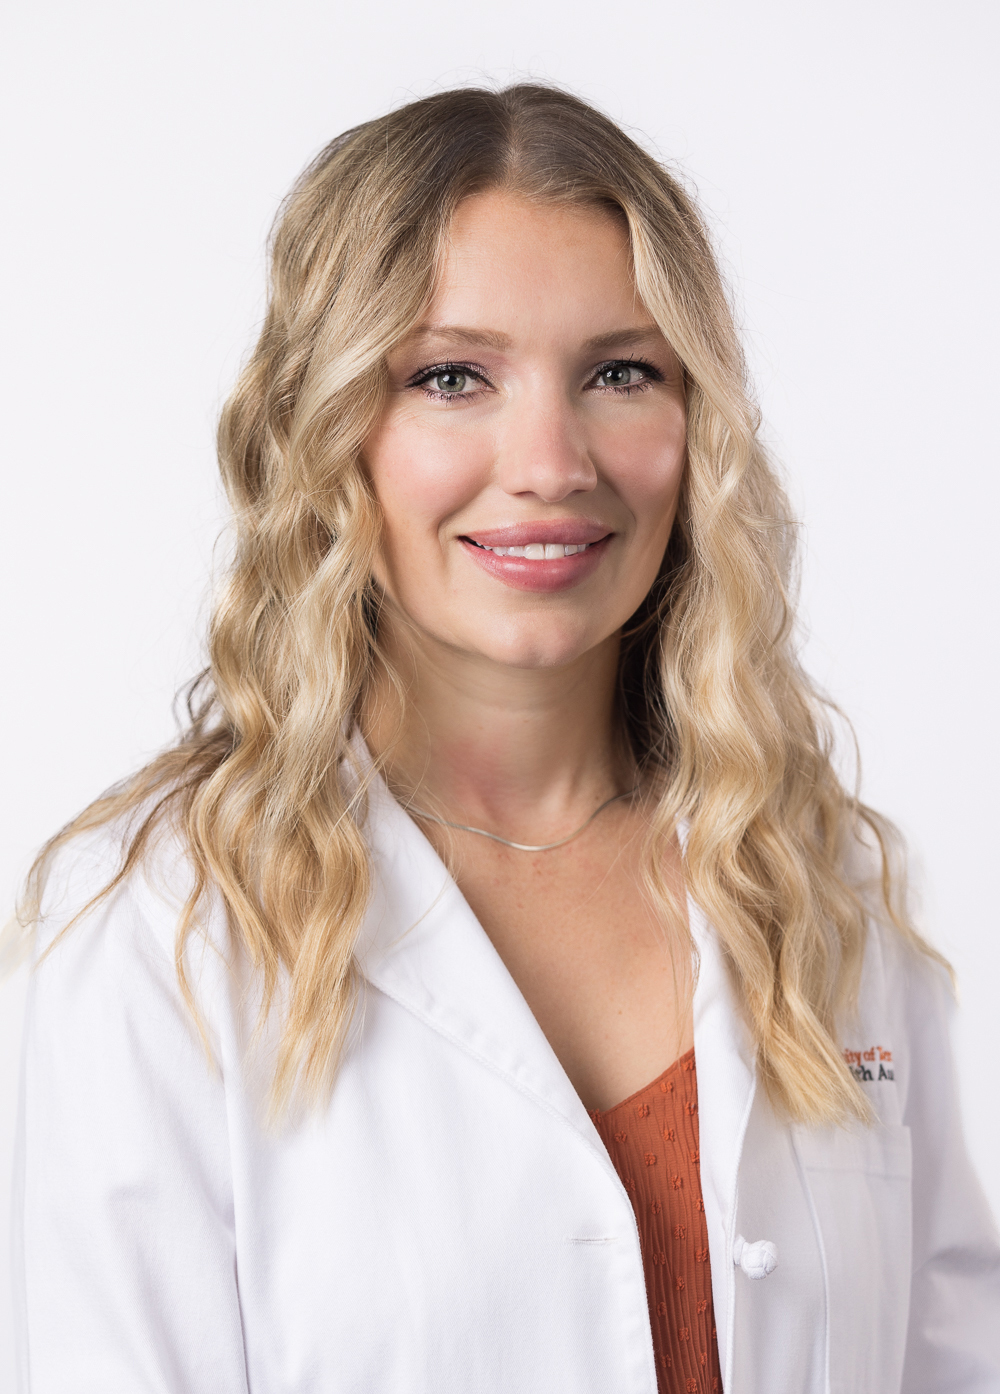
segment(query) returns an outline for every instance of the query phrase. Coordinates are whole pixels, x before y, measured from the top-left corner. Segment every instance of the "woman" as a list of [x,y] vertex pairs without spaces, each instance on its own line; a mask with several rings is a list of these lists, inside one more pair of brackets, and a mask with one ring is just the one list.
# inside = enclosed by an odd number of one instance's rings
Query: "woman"
[[675,181],[607,119],[560,91],[522,86],[436,95],[348,133],[325,149],[292,191],[274,236],[271,302],[258,346],[222,416],[219,457],[237,522],[236,558],[212,620],[211,659],[182,741],[60,833],[41,858],[37,959],[27,1031],[19,1193],[22,1386],[33,1391],[273,1391],[864,1391],[1000,1389],[998,1243],[963,1151],[947,1040],[947,973],[905,922],[886,827],[837,782],[820,702],[795,661],[787,587],[793,530],[762,448],[726,297],[699,216]]

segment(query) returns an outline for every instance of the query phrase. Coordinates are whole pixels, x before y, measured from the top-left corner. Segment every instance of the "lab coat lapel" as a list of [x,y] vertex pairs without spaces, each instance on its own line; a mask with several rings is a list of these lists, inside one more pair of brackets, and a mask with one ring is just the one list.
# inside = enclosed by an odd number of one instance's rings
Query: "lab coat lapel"
[[566,1118],[595,1150],[600,1143],[584,1106],[521,993],[446,867],[421,832],[396,801],[380,778],[370,785],[367,835],[372,852],[375,887],[356,956],[364,979],[549,1109]]
[[752,1045],[735,997],[718,939],[698,906],[688,897],[689,923],[700,961],[694,1000],[694,1033],[698,1085],[701,1183],[708,1230],[714,1307],[724,1389],[733,1390],[734,1245],[739,1163],[755,1090],[755,1076]]
[[[616,1184],[618,1178],[583,1105],[521,993],[443,862],[377,776],[370,783],[367,835],[373,858],[374,890],[356,954],[363,978],[547,1109],[563,1117],[597,1155]],[[694,1035],[698,1076],[701,1180],[708,1231],[716,1323],[725,1388],[732,1389],[734,1268],[733,1251],[740,1157],[755,1090],[753,1049],[729,979],[719,941],[698,906],[688,898],[689,924],[700,964],[694,998]],[[371,764],[362,746],[358,764]]]

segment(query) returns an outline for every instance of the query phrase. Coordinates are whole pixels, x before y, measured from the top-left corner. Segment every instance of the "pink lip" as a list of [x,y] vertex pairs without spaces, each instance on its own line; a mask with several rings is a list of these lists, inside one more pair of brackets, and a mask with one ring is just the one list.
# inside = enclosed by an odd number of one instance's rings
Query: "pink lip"
[[[482,546],[476,546],[467,536],[460,539],[464,552],[483,570],[510,588],[538,593],[551,593],[571,588],[592,575],[603,559],[612,535],[603,530],[586,551],[566,557],[548,560],[530,560],[518,557],[500,556]],[[486,546],[520,546],[535,542],[559,542],[564,545],[589,541],[588,537],[580,535],[579,524],[572,535],[554,534],[555,524],[503,529],[475,536],[483,538]]]
[[567,545],[596,543],[608,537],[612,530],[605,524],[593,519],[581,518],[565,518],[533,523],[521,523],[467,533],[462,535],[483,547],[508,546],[523,546],[535,543],[547,543]]

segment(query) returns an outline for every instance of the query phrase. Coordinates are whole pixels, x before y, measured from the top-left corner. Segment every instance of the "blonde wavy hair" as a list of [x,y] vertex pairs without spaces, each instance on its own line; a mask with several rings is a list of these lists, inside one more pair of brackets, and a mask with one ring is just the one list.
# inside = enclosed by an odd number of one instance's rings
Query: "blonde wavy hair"
[[190,724],[177,743],[81,814],[42,850],[32,877],[36,897],[51,852],[85,829],[133,815],[121,868],[104,895],[133,870],[168,815],[184,833],[195,882],[178,927],[175,962],[190,1003],[183,953],[210,885],[224,900],[235,939],[259,974],[266,1012],[280,989],[284,1014],[273,1082],[274,1101],[323,1097],[333,1077],[356,995],[355,945],[372,879],[362,824],[365,788],[344,780],[352,723],[381,664],[373,567],[381,520],[359,456],[383,406],[386,355],[421,318],[433,289],[443,239],[460,200],[485,189],[610,210],[627,223],[638,295],[679,357],[687,380],[688,458],[680,508],[660,576],[623,641],[620,686],[622,727],[657,789],[647,860],[649,886],[667,911],[671,903],[664,853],[680,819],[690,822],[684,862],[688,885],[721,939],[755,1041],[759,1071],[772,1100],[794,1118],[824,1122],[868,1116],[868,1106],[843,1061],[836,1034],[857,993],[870,905],[846,871],[857,839],[873,833],[883,866],[877,912],[926,950],[906,921],[888,856],[891,828],[844,789],[833,768],[827,710],[795,658],[789,591],[795,536],[784,494],[766,458],[733,317],[705,227],[680,183],[604,115],[560,89],[521,84],[497,91],[464,88],[419,100],[337,137],[307,168],[284,203],[273,234],[270,299],[260,338],[221,416],[218,458],[235,519],[235,557],[210,622],[210,664],[189,697]]

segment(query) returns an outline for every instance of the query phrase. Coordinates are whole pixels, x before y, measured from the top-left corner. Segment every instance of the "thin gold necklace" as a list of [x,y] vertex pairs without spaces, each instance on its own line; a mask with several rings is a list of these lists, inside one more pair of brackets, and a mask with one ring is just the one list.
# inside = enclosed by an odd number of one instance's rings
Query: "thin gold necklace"
[[548,844],[534,846],[515,842],[483,829],[446,820],[426,811],[411,806],[407,809],[411,815],[428,820],[442,826],[483,836],[513,849],[535,853],[551,850],[565,845],[579,836],[601,812],[613,802],[632,796],[637,791],[633,789],[613,796],[600,805],[581,826],[564,838]]

